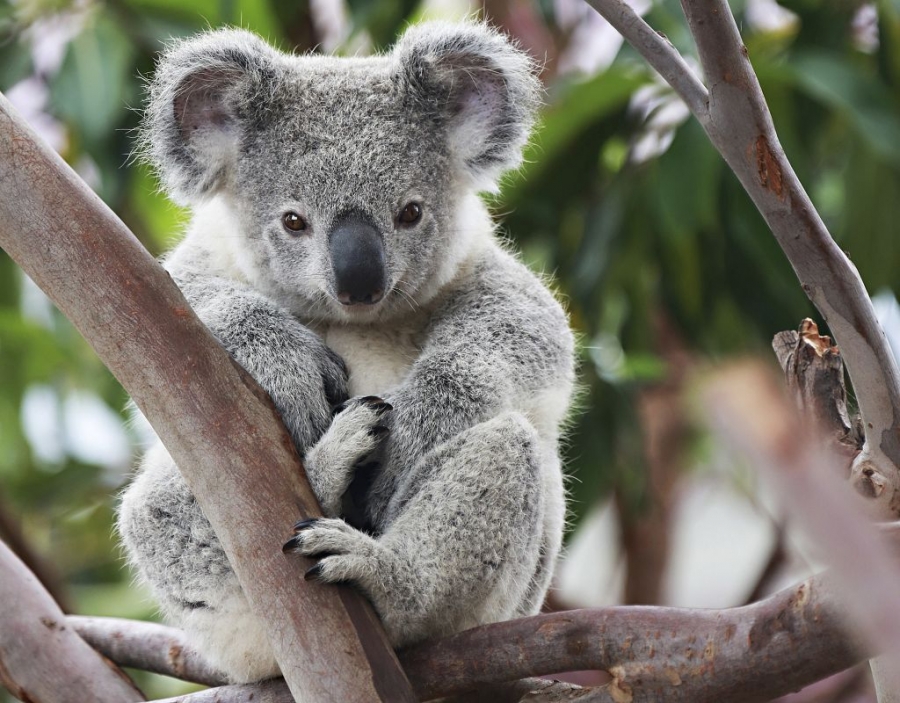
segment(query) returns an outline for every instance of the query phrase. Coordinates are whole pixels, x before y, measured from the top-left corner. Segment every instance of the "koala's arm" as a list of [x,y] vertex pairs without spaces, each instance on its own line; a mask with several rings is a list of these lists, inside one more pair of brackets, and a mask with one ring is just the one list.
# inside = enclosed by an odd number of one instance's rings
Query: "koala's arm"
[[330,425],[333,406],[347,398],[346,368],[342,359],[325,345],[321,338],[274,302],[248,286],[227,278],[193,270],[183,266],[170,266],[170,272],[199,316],[229,353],[262,387],[272,399],[299,450],[303,453],[316,442]]
[[387,397],[394,406],[393,429],[389,441],[390,463],[394,466],[408,466],[430,449],[463,431],[510,409],[522,412],[545,438],[556,438],[558,425],[567,410],[573,382],[573,338],[564,311],[546,288],[526,267],[505,252],[493,249],[436,310],[421,353],[404,383]]

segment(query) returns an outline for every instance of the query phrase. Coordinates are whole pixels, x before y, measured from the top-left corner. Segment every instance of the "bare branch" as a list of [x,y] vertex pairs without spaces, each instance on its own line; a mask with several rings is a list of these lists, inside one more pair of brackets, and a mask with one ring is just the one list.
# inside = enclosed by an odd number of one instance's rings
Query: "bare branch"
[[824,317],[841,350],[856,393],[868,440],[858,463],[889,465],[890,488],[878,500],[882,517],[895,519],[899,513],[894,496],[900,492],[900,374],[858,271],[833,240],[788,161],[779,142],[765,100],[726,0],[681,0],[697,48],[710,90],[709,115],[703,126],[713,144],[729,164],[767,222],[801,281],[802,287]]
[[[311,562],[282,554],[283,532],[299,517],[321,515],[300,461],[272,405],[255,382],[232,361],[193,312],[173,282],[121,222],[61,159],[38,138],[0,95],[0,244],[71,320],[134,399],[169,450],[222,543],[254,612],[266,624],[276,657],[293,693],[304,701],[413,701],[413,694],[371,606],[351,590],[304,582],[302,575]],[[58,212],[66,212],[66,227],[55,226]]]
[[554,613],[485,626],[400,654],[413,685],[423,698],[464,690],[484,682],[570,670],[597,669],[608,671],[614,678],[606,690],[630,690],[635,700],[695,701],[699,700],[762,701],[786,693],[855,664],[863,658],[861,645],[845,632],[842,605],[835,598],[827,581],[819,576],[753,605],[724,610],[694,610],[658,607],[627,607]]
[[124,667],[133,668],[174,677],[183,680],[211,686],[220,686],[226,683],[226,677],[214,668],[190,646],[182,630],[156,623],[104,617],[68,616],[66,621],[85,641],[106,657]]
[[602,16],[633,46],[676,92],[695,116],[703,123],[708,109],[708,92],[700,80],[665,36],[655,31],[623,0],[585,0]]
[[782,386],[766,366],[755,363],[742,363],[717,373],[705,386],[702,405],[711,425],[728,441],[750,457],[759,472],[769,479],[789,516],[817,543],[834,568],[833,577],[846,610],[878,651],[900,652],[900,595],[894,585],[900,581],[900,568],[880,533],[875,531],[863,513],[862,502],[839,476],[840,459],[828,450],[817,434],[800,416],[796,408],[784,394]]
[[624,36],[683,98],[764,217],[794,269],[806,293],[822,314],[842,351],[857,396],[868,439],[852,470],[857,475],[874,467],[884,474],[888,489],[878,496],[874,512],[887,519],[897,519],[900,511],[900,372],[875,315],[871,302],[856,269],[832,239],[788,161],[779,142],[757,78],[750,63],[727,0],[681,0],[709,87],[708,96],[675,49],[658,35],[621,0],[586,0]]
[[146,700],[129,678],[114,665],[100,656],[69,627],[60,608],[34,575],[4,543],[0,541],[0,683],[19,699],[36,703],[50,703],[61,700],[61,691],[65,691],[66,700],[116,703]]
[[[615,700],[620,692],[630,691],[634,701],[660,700],[664,693],[666,701],[726,700],[736,702],[764,701],[797,689],[863,661],[867,650],[845,626],[844,609],[827,575],[813,578],[752,605],[722,610],[697,610],[657,607],[626,607],[553,613],[484,626],[402,652],[399,656],[420,700],[463,694],[468,691],[491,692],[493,703],[504,700],[498,689],[486,687],[526,677],[580,669],[609,670],[614,682],[591,692],[602,700]],[[195,681],[203,664],[184,648],[177,669],[166,654],[170,642],[182,643],[179,631],[157,626],[160,637],[144,638],[146,624],[104,618],[70,619],[101,652],[122,664],[172,675],[188,672]],[[217,689],[223,701],[241,700],[259,687],[228,687]],[[290,700],[274,696],[287,693],[283,683],[269,682],[260,690],[274,703]],[[900,542],[900,530],[889,531],[891,542]],[[203,698],[190,698],[191,703],[202,703]]]

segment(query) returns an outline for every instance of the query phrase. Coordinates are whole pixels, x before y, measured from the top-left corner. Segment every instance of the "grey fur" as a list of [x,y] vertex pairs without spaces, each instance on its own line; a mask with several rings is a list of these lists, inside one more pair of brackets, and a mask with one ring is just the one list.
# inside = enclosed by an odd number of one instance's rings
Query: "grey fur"
[[[494,188],[503,171],[519,165],[539,95],[531,63],[504,38],[481,24],[434,24],[412,27],[388,55],[362,59],[282,55],[247,32],[225,29],[171,46],[157,68],[146,115],[143,148],[172,196],[194,208],[193,225],[165,263],[193,306],[238,362],[270,393],[305,460],[310,480],[328,518],[299,530],[291,544],[303,554],[320,555],[319,580],[354,584],[371,599],[396,647],[472,626],[537,611],[548,586],[561,538],[565,510],[557,443],[573,385],[573,342],[564,313],[544,284],[498,244],[477,191]],[[127,552],[171,619],[184,626],[206,652],[233,680],[251,680],[277,672],[263,631],[252,615],[216,538],[164,449],[158,444],[145,455],[139,475],[123,497],[118,524]],[[331,226],[348,212],[360,212],[377,229],[385,250],[386,295],[378,305],[348,308],[337,302],[328,244]],[[287,209],[299,213],[309,226],[297,235],[284,229],[280,219]],[[396,215],[410,200],[422,204],[421,221],[402,225]],[[332,420],[332,405],[352,396],[381,395],[392,407],[356,397]]]

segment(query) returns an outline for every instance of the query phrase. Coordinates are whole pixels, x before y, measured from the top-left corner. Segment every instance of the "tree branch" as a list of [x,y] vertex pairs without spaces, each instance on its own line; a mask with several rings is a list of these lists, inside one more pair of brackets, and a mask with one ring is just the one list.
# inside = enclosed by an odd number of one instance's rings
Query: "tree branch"
[[[552,613],[479,627],[442,640],[400,652],[399,656],[420,700],[455,695],[520,678],[578,669],[609,670],[615,680],[594,693],[608,698],[629,691],[635,702],[657,700],[673,701],[726,700],[733,702],[765,701],[792,691],[863,661],[867,650],[845,625],[843,602],[838,599],[828,575],[816,577],[751,605],[722,610],[697,610],[657,607],[625,607]],[[75,628],[100,651],[122,665],[198,680],[209,670],[184,646],[181,634],[171,628],[105,618],[69,618]],[[237,701],[257,690],[279,703],[287,701],[283,684],[271,682],[260,687],[218,689],[222,701]],[[167,656],[173,643],[182,650],[177,665]],[[900,541],[900,529],[891,534],[892,542]],[[188,700],[201,703],[203,697]]]
[[352,590],[304,582],[302,575],[311,562],[281,553],[284,532],[297,518],[321,515],[292,444],[270,401],[251,378],[232,361],[193,312],[174,283],[120,221],[53,151],[43,144],[0,95],[0,244],[71,320],[134,399],[172,455],[220,539],[254,612],[266,624],[277,660],[294,695],[304,701],[413,701],[413,694],[372,608]]
[[677,93],[696,117],[703,123],[708,109],[708,92],[706,88],[667,38],[653,29],[623,0],[586,0],[586,2],[608,21],[644,58]]
[[124,667],[139,669],[209,686],[221,686],[228,682],[224,674],[213,667],[190,645],[184,633],[180,629],[156,623],[107,617],[81,616],[69,615],[66,620],[82,639],[109,659]]
[[696,80],[680,56],[667,42],[653,36],[653,30],[620,0],[586,0],[619,31],[678,92],[754,202],[780,244],[810,299],[822,314],[841,349],[853,384],[867,435],[866,444],[852,467],[855,476],[875,468],[886,477],[886,490],[873,499],[872,512],[885,520],[900,517],[900,374],[858,272],[831,237],[787,159],[777,137],[765,100],[726,0],[681,0],[709,87],[708,100],[700,104],[696,86],[686,92],[684,85]]
[[65,691],[65,700],[117,703],[145,700],[141,693],[123,672],[99,655],[68,626],[60,608],[34,575],[4,543],[0,541],[0,683],[19,699],[36,703],[48,703],[61,700],[61,692]]
[[767,222],[801,281],[802,287],[824,317],[841,350],[855,390],[868,440],[861,460],[890,465],[891,489],[880,502],[882,517],[897,518],[898,511],[892,500],[900,485],[900,374],[858,271],[833,240],[788,161],[779,142],[764,97],[726,0],[681,0],[710,89],[709,120],[704,126],[710,139],[733,170]]

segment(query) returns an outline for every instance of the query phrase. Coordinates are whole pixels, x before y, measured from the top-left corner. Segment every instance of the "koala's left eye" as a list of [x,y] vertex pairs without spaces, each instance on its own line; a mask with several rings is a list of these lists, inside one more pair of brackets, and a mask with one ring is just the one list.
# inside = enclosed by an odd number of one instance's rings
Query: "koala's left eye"
[[421,219],[422,213],[422,206],[418,203],[414,202],[410,202],[401,210],[397,218],[398,223],[405,226],[409,226],[415,224]]

